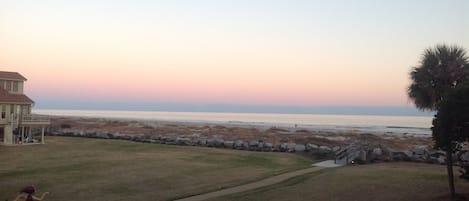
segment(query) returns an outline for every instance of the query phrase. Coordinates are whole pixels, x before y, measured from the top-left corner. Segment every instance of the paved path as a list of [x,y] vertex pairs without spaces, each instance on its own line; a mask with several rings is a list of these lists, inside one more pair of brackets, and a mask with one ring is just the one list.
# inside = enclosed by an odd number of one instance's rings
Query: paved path
[[320,163],[313,164],[313,166],[329,168],[333,167],[337,167],[344,166],[345,162],[340,161],[339,160],[337,164],[333,161],[335,160],[325,160],[327,161],[318,162]]
[[[238,193],[255,189],[262,187],[268,186],[279,183],[288,179],[298,176],[313,172],[326,168],[331,166],[323,166],[320,164],[325,162],[320,162],[317,167],[315,163],[312,167],[279,175],[255,182],[247,184],[234,187],[208,193],[194,196],[181,199],[174,201],[200,201],[231,194]],[[330,162],[326,163],[330,165]]]

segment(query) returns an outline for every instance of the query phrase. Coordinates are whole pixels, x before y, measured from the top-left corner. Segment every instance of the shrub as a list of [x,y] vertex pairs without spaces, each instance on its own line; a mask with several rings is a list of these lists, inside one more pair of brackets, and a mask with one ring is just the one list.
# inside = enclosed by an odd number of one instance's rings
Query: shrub
[[60,128],[64,129],[65,128],[71,128],[71,125],[69,124],[62,124],[61,123]]

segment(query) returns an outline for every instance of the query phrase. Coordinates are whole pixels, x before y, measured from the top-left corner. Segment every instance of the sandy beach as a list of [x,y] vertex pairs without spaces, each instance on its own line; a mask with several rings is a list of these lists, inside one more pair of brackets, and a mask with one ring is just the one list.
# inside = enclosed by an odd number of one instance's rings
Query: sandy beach
[[227,124],[177,122],[136,120],[120,119],[98,118],[67,117],[52,117],[51,122],[51,129],[57,129],[65,131],[96,131],[126,134],[137,134],[184,137],[193,139],[198,138],[221,138],[227,140],[261,140],[265,142],[270,142],[275,144],[292,142],[305,144],[309,143],[328,146],[338,146],[348,144],[355,142],[362,142],[395,149],[407,149],[419,145],[432,145],[431,136],[419,136],[384,132],[380,133],[371,133],[352,131],[324,131],[299,128],[268,126],[239,125]]

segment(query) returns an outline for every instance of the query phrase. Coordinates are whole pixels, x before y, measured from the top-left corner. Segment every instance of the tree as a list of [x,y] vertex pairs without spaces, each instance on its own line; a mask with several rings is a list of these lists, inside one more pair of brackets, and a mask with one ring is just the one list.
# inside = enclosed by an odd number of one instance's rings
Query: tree
[[[452,152],[460,147],[454,142],[463,142],[469,140],[469,84],[465,84],[457,88],[444,99],[440,104],[439,109],[433,121],[432,136],[434,143],[434,147],[442,149],[446,151],[450,150]],[[461,178],[469,180],[469,164],[459,160],[461,167]]]
[[417,108],[425,110],[437,111],[440,103],[444,96],[461,83],[469,80],[469,74],[468,57],[466,56],[466,52],[463,48],[456,46],[437,45],[436,47],[426,49],[423,54],[419,66],[414,67],[410,75],[412,82],[408,89],[408,95],[414,102]]
[[461,142],[469,140],[469,83],[457,87],[452,93],[451,93],[446,96],[444,100],[440,103],[438,112],[436,114],[434,119],[433,119],[432,136],[434,143],[434,148],[439,148],[445,150],[449,148],[453,149],[457,148],[454,144],[450,147],[447,146],[454,142]]
[[[457,46],[438,45],[433,48],[429,48],[425,50],[420,62],[418,66],[413,68],[410,74],[412,82],[408,89],[408,95],[418,108],[422,110],[439,111],[442,103],[451,94],[462,84],[469,81],[469,67],[465,49]],[[434,126],[435,133],[434,137],[437,147],[442,143],[447,147],[446,152],[448,178],[450,190],[453,199],[455,196],[452,157],[453,150],[452,148],[453,136],[453,129],[444,129],[439,126]],[[446,121],[446,118],[440,118],[440,120],[432,122],[438,125],[440,121]]]

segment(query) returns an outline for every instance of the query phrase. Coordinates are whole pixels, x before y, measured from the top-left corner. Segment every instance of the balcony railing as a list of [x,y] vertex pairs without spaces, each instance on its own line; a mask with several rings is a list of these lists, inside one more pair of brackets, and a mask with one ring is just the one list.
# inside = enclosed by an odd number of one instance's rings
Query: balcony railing
[[50,120],[49,116],[45,115],[27,114],[22,114],[21,117],[21,124],[50,124]]
[[5,118],[4,119],[0,118],[0,124],[11,124],[12,128],[14,128],[19,125],[46,125],[50,124],[50,120],[49,116],[44,115],[28,114],[11,114]]

